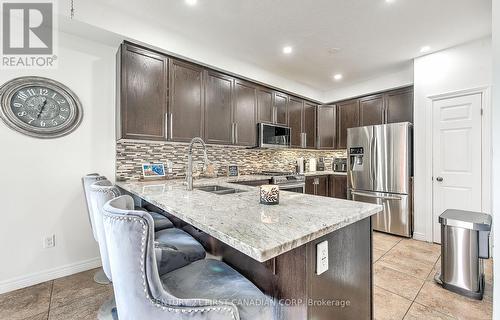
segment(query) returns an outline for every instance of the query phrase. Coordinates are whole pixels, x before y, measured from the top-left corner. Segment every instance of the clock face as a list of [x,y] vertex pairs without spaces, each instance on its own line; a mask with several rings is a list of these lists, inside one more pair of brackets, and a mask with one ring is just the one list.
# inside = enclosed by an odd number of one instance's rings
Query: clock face
[[65,97],[61,95],[56,91],[47,87],[37,86],[29,86],[20,89],[15,92],[11,101],[11,109],[15,116],[21,121],[26,124],[36,128],[54,128],[64,126],[67,122],[72,120],[71,115],[70,104]]
[[80,103],[75,94],[67,87],[53,80],[39,77],[23,77],[12,80],[0,88],[0,95],[1,101],[0,116],[8,126],[20,132],[34,137],[43,138],[53,138],[62,136],[71,132],[78,126],[82,118],[82,111]]

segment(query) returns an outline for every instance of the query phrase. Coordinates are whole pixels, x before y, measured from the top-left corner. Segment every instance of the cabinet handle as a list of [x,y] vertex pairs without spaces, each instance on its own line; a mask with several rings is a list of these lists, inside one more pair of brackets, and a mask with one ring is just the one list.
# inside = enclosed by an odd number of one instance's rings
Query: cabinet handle
[[303,138],[304,136],[303,141],[303,148],[307,148],[307,133],[303,133]]
[[168,140],[169,136],[168,138],[168,127],[169,129],[168,120],[168,112],[166,112],[165,115],[165,140]]
[[238,123],[234,123],[234,129],[235,135],[234,133],[235,140],[235,144],[238,144]]
[[170,139],[173,140],[173,113],[170,113],[169,125],[170,135]]

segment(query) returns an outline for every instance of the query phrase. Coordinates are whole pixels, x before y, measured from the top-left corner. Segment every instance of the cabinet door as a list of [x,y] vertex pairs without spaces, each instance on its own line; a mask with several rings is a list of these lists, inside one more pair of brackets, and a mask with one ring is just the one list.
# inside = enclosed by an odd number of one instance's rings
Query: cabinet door
[[347,199],[347,176],[337,175],[330,175],[329,187],[329,191],[330,197],[332,197],[342,199]]
[[359,127],[359,100],[351,100],[337,104],[337,108],[336,124],[337,130],[337,143],[336,147],[339,149],[346,149],[347,135],[347,128]]
[[305,193],[311,195],[315,195],[315,177],[306,177],[305,184]]
[[119,75],[120,87],[119,107],[117,116],[121,118],[120,122],[121,126],[120,137],[128,139],[166,140],[166,123],[168,75],[167,69],[168,65],[168,58],[162,55],[127,44],[123,44],[121,48],[120,65]]
[[279,92],[275,92],[274,95],[274,113],[275,111],[274,123],[278,124],[279,125],[287,126],[288,123],[287,118],[287,110],[288,96],[284,94]]
[[291,129],[291,147],[303,147],[302,135],[303,131],[302,127],[303,113],[303,100],[296,98],[291,97],[288,104],[288,125]]
[[203,68],[192,64],[171,59],[169,72],[170,78],[169,114],[170,118],[169,135],[169,140],[188,142],[194,137],[203,137],[203,109],[204,104],[203,83]]
[[273,95],[272,91],[263,88],[259,88],[257,93],[258,101],[258,122],[272,123],[274,116],[273,99]]
[[410,87],[399,90],[392,91],[386,94],[385,100],[386,108],[386,123],[409,122],[413,123],[413,87]]
[[335,131],[336,127],[335,120],[335,105],[321,105],[317,107],[317,119],[318,143],[317,147],[320,149],[335,149],[336,145],[335,140]]
[[305,134],[305,148],[316,148],[316,113],[317,105],[307,102],[304,103],[303,120],[303,128],[302,130]]
[[235,143],[239,145],[250,146],[257,146],[257,128],[256,124],[257,104],[257,90],[255,86],[250,83],[239,80],[236,80],[235,84],[234,105],[234,111],[233,111],[235,126]]
[[383,124],[384,120],[384,100],[382,95],[374,95],[359,99],[359,125],[362,126],[376,125]]
[[205,114],[204,123],[205,139],[207,143],[224,144],[232,144],[234,140],[233,138],[232,103],[233,87],[234,79],[228,76],[212,71],[207,71],[205,78]]
[[316,191],[316,195],[328,197],[329,196],[328,189],[328,184],[329,180],[328,176],[318,176],[317,178],[316,176],[317,182]]

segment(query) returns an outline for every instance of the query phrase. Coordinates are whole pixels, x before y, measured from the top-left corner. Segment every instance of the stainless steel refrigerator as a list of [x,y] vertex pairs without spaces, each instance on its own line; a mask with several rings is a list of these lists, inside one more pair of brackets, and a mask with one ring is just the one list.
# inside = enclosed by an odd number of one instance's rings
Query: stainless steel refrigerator
[[348,184],[349,196],[352,200],[357,201],[379,204],[383,206],[383,212],[371,217],[374,230],[376,230],[407,237],[411,237],[413,232],[412,179],[413,174],[412,161],[412,124],[408,122],[392,124],[369,126],[348,129],[347,140],[348,162]]

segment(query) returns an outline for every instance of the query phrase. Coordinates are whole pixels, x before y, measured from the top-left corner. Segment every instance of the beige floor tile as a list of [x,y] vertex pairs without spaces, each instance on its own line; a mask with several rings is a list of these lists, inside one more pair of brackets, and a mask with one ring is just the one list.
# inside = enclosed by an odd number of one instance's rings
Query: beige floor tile
[[413,301],[417,295],[423,284],[424,280],[416,278],[388,267],[386,265],[379,263],[375,263],[373,271],[374,273],[374,285],[411,300]]
[[386,252],[396,245],[399,242],[404,238],[374,231],[373,234],[373,247],[379,250]]
[[430,281],[426,281],[423,287],[419,293],[415,301],[416,302],[442,313],[461,319],[468,320],[479,320],[492,319],[492,302],[486,299],[481,301],[470,299],[444,289],[440,286]]
[[484,268],[485,280],[491,282],[493,281],[493,259],[489,258],[491,259],[483,260],[484,266]]
[[386,265],[388,267],[415,277],[424,280],[429,276],[429,274],[433,268],[433,265],[421,262],[414,259],[408,256],[408,254],[403,254],[399,251],[395,251],[391,250],[378,260],[377,263],[381,263]]
[[412,302],[409,300],[388,291],[384,289],[374,286],[374,320],[401,320],[404,316],[409,308]]
[[93,281],[93,275],[96,269],[59,279],[54,281],[53,292],[49,319],[95,319],[96,312],[99,308],[108,298],[112,296],[112,285],[102,285],[98,284]]
[[408,258],[412,260],[431,265],[433,266],[439,258],[440,254],[440,250],[436,250],[433,244],[428,243],[419,241],[405,239],[401,241],[393,248],[390,251],[402,257]]
[[10,320],[41,319],[40,315],[47,313],[49,309],[51,289],[52,287],[52,281],[51,281],[40,284],[8,293],[0,295],[0,319]]
[[381,258],[381,257],[387,252],[376,248],[373,248],[373,262],[375,262]]
[[428,281],[434,281],[434,278],[437,272],[441,272],[441,259],[440,257],[434,266],[432,270],[429,274],[427,278]]
[[30,317],[23,319],[24,320],[48,320],[48,312],[43,312],[45,313],[40,314]]
[[410,308],[408,312],[404,318],[404,320],[452,320],[457,318],[446,315],[430,308],[417,303],[413,303]]

